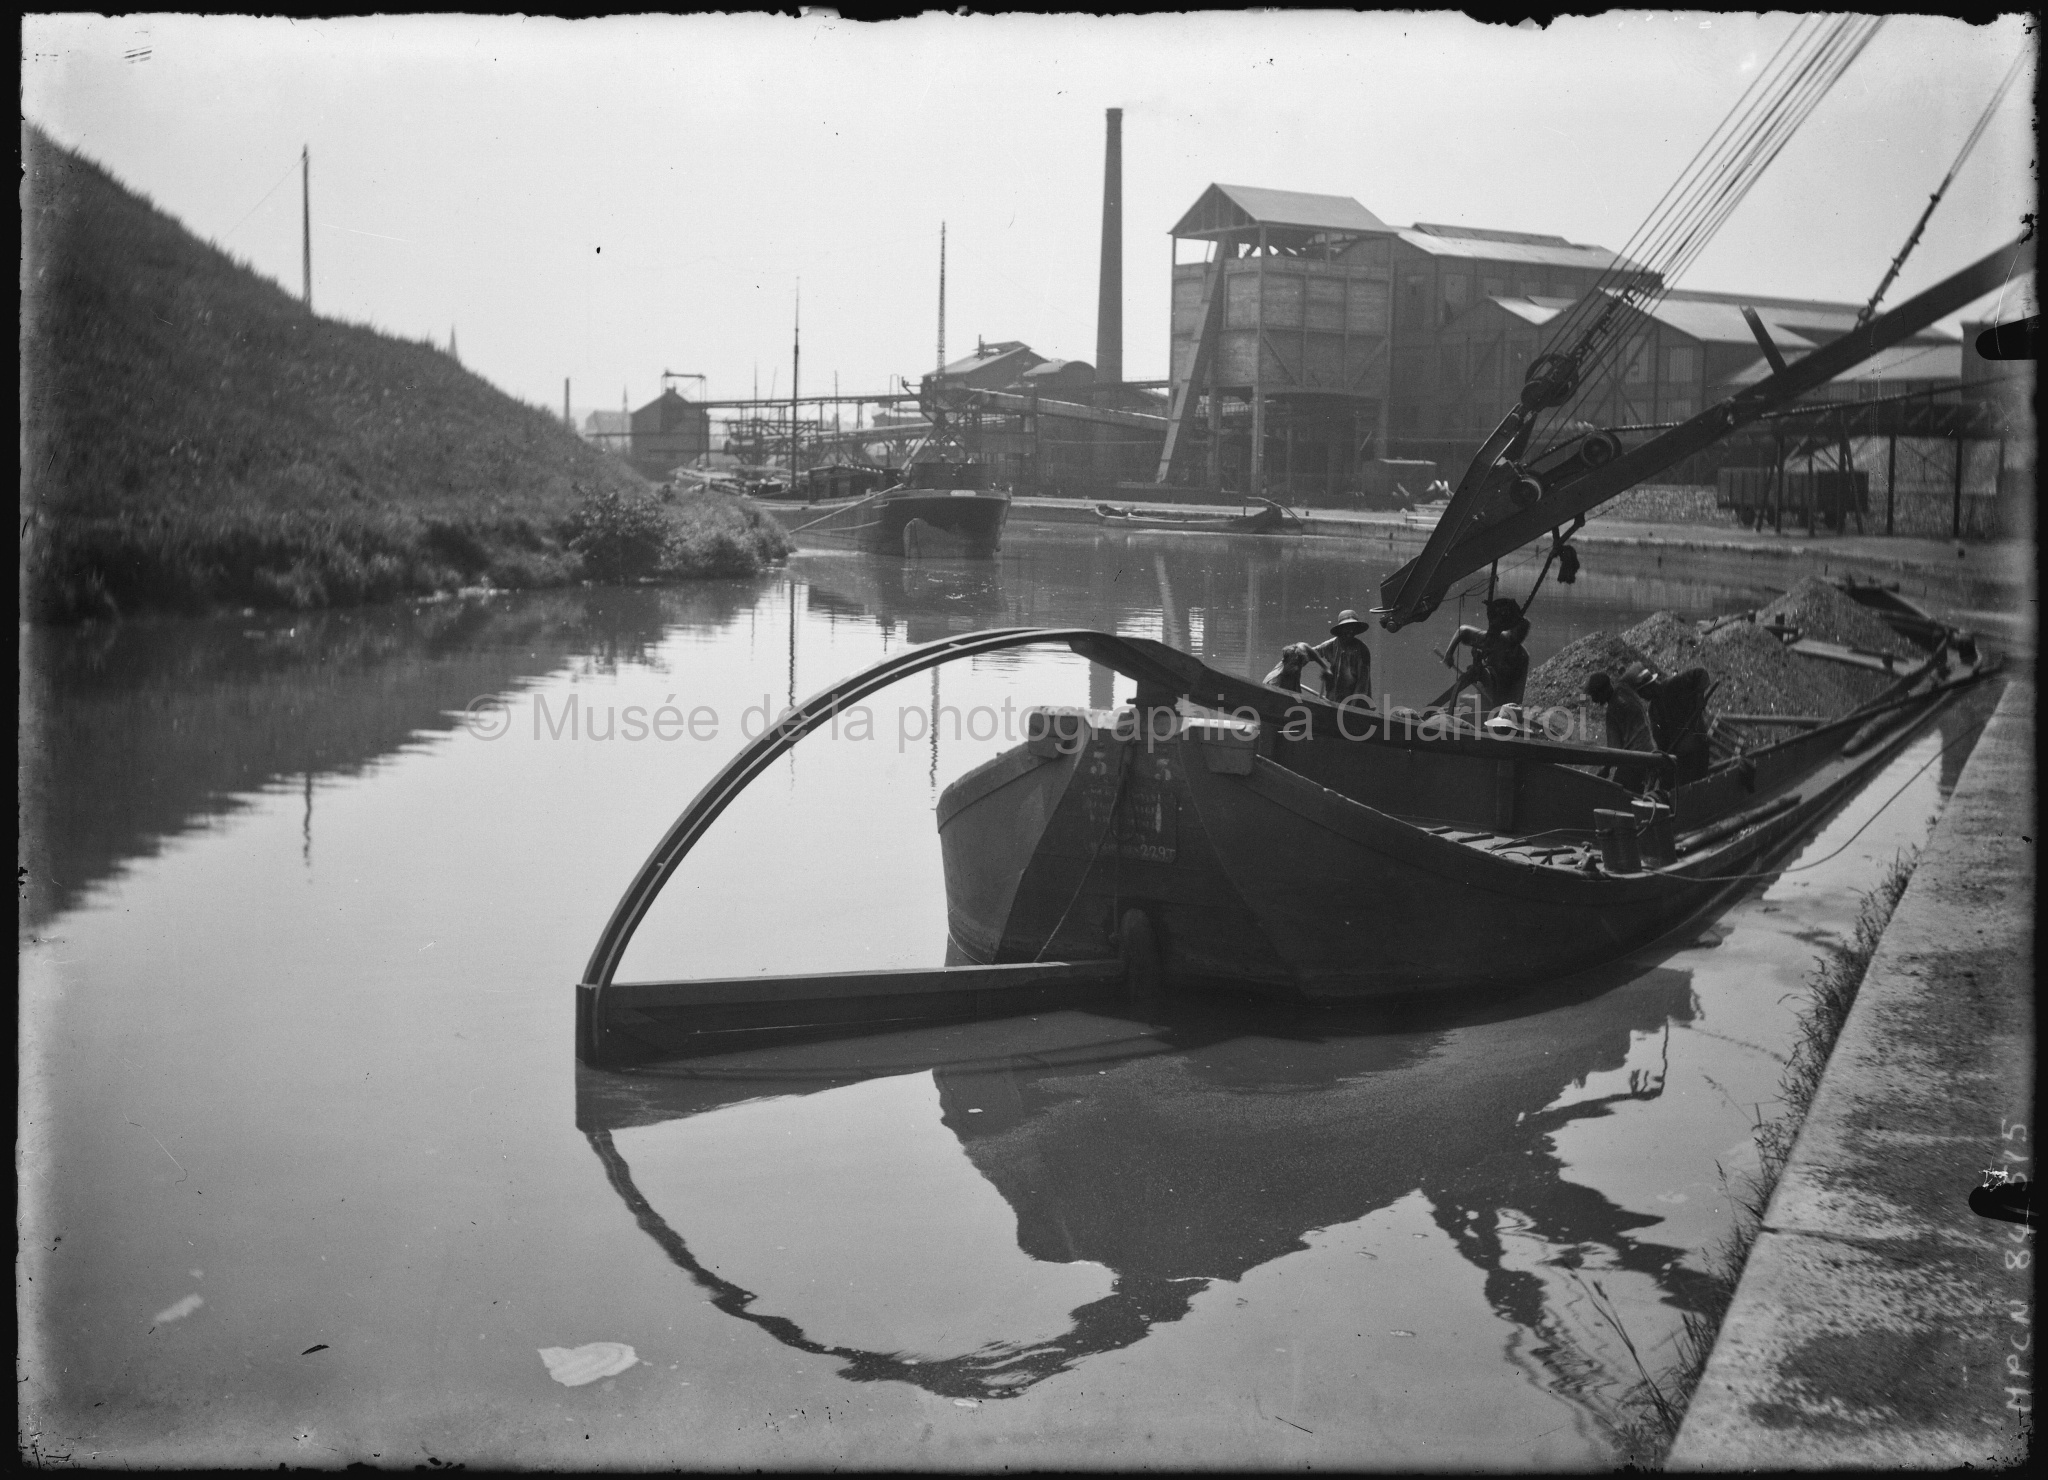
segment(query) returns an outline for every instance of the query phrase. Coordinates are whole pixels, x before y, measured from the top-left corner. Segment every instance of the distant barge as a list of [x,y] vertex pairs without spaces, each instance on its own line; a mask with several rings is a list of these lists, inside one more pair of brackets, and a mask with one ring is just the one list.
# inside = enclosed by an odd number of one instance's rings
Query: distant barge
[[1009,491],[989,486],[986,466],[977,463],[928,461],[911,465],[903,482],[873,491],[822,497],[803,483],[786,493],[755,492],[742,495],[742,501],[775,521],[799,547],[853,550],[911,557],[991,558],[997,553],[1011,504]]
[[1299,528],[1299,521],[1284,507],[1269,500],[1254,498],[1260,507],[1250,512],[1236,515],[1212,515],[1191,511],[1139,510],[1119,505],[1099,503],[1094,506],[1095,517],[1106,527],[1136,530],[1252,534],[1273,532],[1288,527]]

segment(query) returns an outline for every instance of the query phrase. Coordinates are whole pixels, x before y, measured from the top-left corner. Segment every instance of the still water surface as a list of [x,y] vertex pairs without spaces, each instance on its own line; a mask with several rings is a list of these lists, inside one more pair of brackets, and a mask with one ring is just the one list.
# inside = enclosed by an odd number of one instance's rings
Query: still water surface
[[[32,1427],[41,1453],[126,1462],[1070,1465],[1075,1463],[1576,1466],[1613,1463],[1620,1399],[1639,1374],[1617,1328],[1658,1368],[1732,1215],[1723,1183],[1754,1165],[1749,1125],[1771,1112],[1803,977],[1896,851],[1922,842],[1968,750],[1969,715],[1920,740],[1810,844],[1801,863],[1691,938],[1593,978],[1450,1008],[1317,1016],[1190,1002],[1143,1021],[1073,1012],[596,1075],[573,1064],[571,984],[631,871],[694,792],[771,712],[907,644],[992,625],[1087,625],[1166,639],[1247,676],[1371,595],[1397,557],[1346,544],[1018,530],[995,565],[932,567],[818,553],[761,580],[29,634],[25,689],[39,720],[22,997],[22,1152]],[[947,782],[1015,741],[1023,707],[1127,698],[1130,684],[1061,651],[962,662],[875,696],[868,723],[809,738],[727,812],[655,906],[622,978],[939,964],[946,925],[932,804]],[[1705,616],[1768,598],[1738,570],[1610,554],[1574,588],[1545,588],[1531,654],[1666,606]],[[1458,611],[1373,643],[1378,691],[1419,704],[1448,681],[1435,657]],[[554,1382],[537,1349],[624,1342],[638,1363],[587,1387]]]

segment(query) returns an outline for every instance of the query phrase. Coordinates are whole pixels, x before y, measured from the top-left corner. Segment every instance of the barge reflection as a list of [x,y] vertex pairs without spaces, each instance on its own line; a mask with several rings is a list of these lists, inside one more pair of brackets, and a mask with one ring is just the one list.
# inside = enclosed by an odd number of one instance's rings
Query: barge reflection
[[[1411,1007],[1322,1011],[1215,1002],[1176,1004],[1139,1021],[1077,1012],[745,1051],[615,1073],[578,1067],[578,1122],[640,1228],[724,1310],[794,1349],[836,1360],[851,1381],[906,1381],[941,1396],[982,1399],[1013,1395],[1092,1356],[1134,1346],[1157,1326],[1182,1319],[1203,1290],[1308,1247],[1308,1235],[1357,1221],[1419,1191],[1462,1258],[1482,1271],[1488,1305],[1521,1333],[1508,1344],[1537,1379],[1570,1392],[1584,1366],[1569,1320],[1525,1255],[1533,1239],[1551,1268],[1625,1270],[1648,1276],[1672,1305],[1695,1310],[1706,1292],[1678,1249],[1638,1237],[1659,1219],[1625,1209],[1568,1176],[1551,1137],[1569,1123],[1663,1093],[1662,1039],[1697,1012],[1688,972],[1641,964],[1457,1012]],[[935,1205],[884,1184],[889,1154],[857,1166],[785,1190],[777,1206],[730,1207],[764,1179],[809,1177],[791,1138],[833,1135],[831,1091],[892,1077],[935,1086],[939,1125],[1015,1216],[1015,1251],[944,1244],[938,1260],[968,1263],[898,1289],[859,1289],[890,1263]],[[780,1098],[772,1133],[724,1144],[728,1169],[738,1146],[748,1169],[736,1178],[662,1147],[694,1118]],[[765,1250],[807,1221],[838,1226],[844,1237],[809,1245],[824,1268],[780,1269]],[[1093,1266],[1108,1291],[1071,1306],[1057,1335],[1044,1332],[1044,1300],[1084,1283],[1073,1267]],[[979,1327],[974,1344],[938,1353],[902,1333]],[[846,1328],[848,1300],[866,1306],[854,1320],[867,1340],[832,1340],[821,1328]],[[695,1223],[723,1225],[723,1259],[704,1252]],[[748,1266],[776,1291],[761,1295],[718,1266]],[[978,1307],[950,1322],[920,1305],[949,1300]],[[1019,1251],[1043,1277],[1028,1295],[1014,1268]],[[852,1216],[843,1201],[851,1184],[877,1205]],[[890,1142],[915,1137],[921,1129],[903,1118],[887,1123]]]

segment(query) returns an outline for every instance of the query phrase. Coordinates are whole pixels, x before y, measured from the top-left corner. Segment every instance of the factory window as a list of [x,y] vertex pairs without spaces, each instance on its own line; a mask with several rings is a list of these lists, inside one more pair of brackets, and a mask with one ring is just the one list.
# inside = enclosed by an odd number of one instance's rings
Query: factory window
[[1539,279],[1529,278],[1517,281],[1517,292],[1520,296],[1533,298],[1542,295],[1542,285]]
[[1428,327],[1428,303],[1430,280],[1427,275],[1411,275],[1404,278],[1402,309],[1403,328],[1424,329]]
[[1482,294],[1486,296],[1498,296],[1506,294],[1506,280],[1499,277],[1487,277],[1482,280]]
[[1441,285],[1441,323],[1447,323],[1463,311],[1469,301],[1470,279],[1465,273],[1450,273],[1444,275]]
[[1370,269],[1382,269],[1387,265],[1388,251],[1388,239],[1384,237],[1371,237],[1352,242],[1338,254],[1338,259],[1348,265]]
[[1647,340],[1641,337],[1629,342],[1623,349],[1623,362],[1625,366],[1624,383],[1631,385],[1642,385],[1650,383],[1652,361]]
[[1669,421],[1681,422],[1689,419],[1697,413],[1697,407],[1692,397],[1686,396],[1668,397],[1662,409],[1664,420]]
[[1665,382],[1676,385],[1688,385],[1697,383],[1700,379],[1702,351],[1692,347],[1677,347],[1665,351]]

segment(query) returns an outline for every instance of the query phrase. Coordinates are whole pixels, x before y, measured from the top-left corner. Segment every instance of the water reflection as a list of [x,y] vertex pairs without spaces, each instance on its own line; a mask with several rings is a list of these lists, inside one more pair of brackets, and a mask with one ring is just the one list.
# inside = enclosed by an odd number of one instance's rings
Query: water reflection
[[[745,1052],[617,1074],[578,1069],[578,1122],[641,1229],[723,1309],[795,1349],[832,1358],[853,1381],[903,1381],[951,1398],[1006,1397],[1183,1318],[1202,1291],[1307,1248],[1310,1234],[1354,1223],[1419,1191],[1463,1259],[1483,1272],[1487,1304],[1527,1336],[1515,1344],[1541,1384],[1574,1393],[1586,1364],[1544,1274],[1521,1266],[1533,1241],[1544,1265],[1626,1270],[1651,1279],[1669,1304],[1694,1309],[1702,1292],[1680,1249],[1639,1237],[1658,1218],[1627,1210],[1567,1176],[1552,1139],[1564,1126],[1664,1092],[1658,1043],[1697,1012],[1689,972],[1638,964],[1478,1008],[1321,1011],[1205,1001],[1135,1021],[1078,1014]],[[943,1132],[1015,1215],[1014,1252],[957,1240],[927,1257],[915,1289],[872,1288],[872,1270],[936,1208],[905,1197],[884,1163],[899,1138]],[[930,1077],[938,1125],[914,1126],[900,1108],[872,1149],[874,1177],[836,1180],[809,1199],[799,1153],[778,1151],[830,1133],[849,1085]],[[935,1287],[966,1305],[987,1304],[986,1285],[1015,1292],[1014,1330],[959,1314],[983,1336],[972,1348],[940,1352],[904,1337],[903,1321],[930,1320]],[[694,1248],[715,1203],[717,1224],[763,1230],[818,1223],[866,1233],[809,1245],[800,1271],[705,1227],[724,1260]],[[781,1135],[750,1133],[753,1165],[733,1176],[691,1144],[691,1123],[769,1105]],[[1100,1266],[1110,1287],[1073,1307],[1054,1335],[1034,1329],[1055,1266]],[[720,1270],[737,1262],[778,1292],[770,1299]],[[864,1343],[821,1338],[820,1325],[867,1332]],[[1042,1273],[1034,1281],[1009,1268],[1019,1251]]]
[[[917,562],[807,551],[784,572],[752,581],[701,582],[668,588],[604,588],[327,612],[25,629],[23,654],[25,878],[22,919],[31,928],[72,906],[123,864],[283,783],[303,794],[302,860],[311,863],[319,779],[356,773],[422,739],[451,729],[474,697],[513,690],[574,664],[605,674],[636,663],[659,667],[662,638],[679,630],[713,641],[737,625],[777,624],[779,687],[791,701],[840,673],[799,672],[807,630],[845,625],[878,630],[885,646],[999,625],[1080,625],[1168,639],[1226,670],[1258,678],[1283,642],[1320,635],[1334,609],[1366,604],[1403,551],[1366,542],[1278,541],[1037,529],[1013,538],[998,562]],[[1578,588],[1550,588],[1529,645],[1536,661],[1593,627],[1625,625],[1658,604],[1712,611],[1753,602],[1758,587],[1670,578],[1657,570],[1588,575]],[[1380,689],[1418,698],[1441,687],[1441,671],[1425,635],[1374,640]],[[1114,702],[1111,674],[1091,674],[1090,703]],[[1022,668],[1031,658],[1008,653],[985,666]]]
[[892,560],[849,553],[819,552],[802,556],[796,568],[808,589],[809,605],[832,619],[872,620],[889,636],[900,626],[908,644],[923,644],[956,633],[1000,625],[1011,607],[1001,571],[990,562]]
[[602,672],[647,660],[663,632],[678,624],[717,630],[754,605],[758,582],[705,582],[677,588],[593,589],[492,599],[200,621],[149,621],[24,631],[24,710],[29,716],[23,781],[28,859],[23,922],[33,926],[70,907],[128,860],[156,853],[163,843],[280,781],[304,792],[303,857],[312,859],[315,779],[357,773],[428,734],[451,730],[472,698],[506,691],[580,658]]

